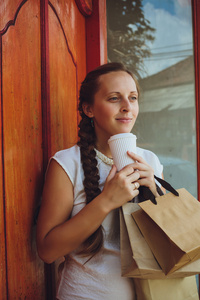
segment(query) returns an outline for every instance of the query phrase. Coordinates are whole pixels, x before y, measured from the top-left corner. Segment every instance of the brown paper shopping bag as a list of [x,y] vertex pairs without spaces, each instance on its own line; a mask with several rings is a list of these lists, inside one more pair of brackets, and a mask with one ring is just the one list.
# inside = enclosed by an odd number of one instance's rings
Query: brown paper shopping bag
[[120,211],[120,236],[121,268],[121,272],[123,277],[127,277],[149,279],[158,279],[173,278],[190,276],[196,274],[200,273],[200,259],[195,262],[181,268],[175,272],[171,274],[166,276],[156,260],[150,248],[145,240],[131,214],[141,209],[137,203],[128,203],[123,205]]
[[136,211],[141,208],[137,204],[131,203],[127,203],[121,208],[120,213],[120,242],[121,264],[121,273],[123,277],[149,278],[159,278],[164,274],[155,259],[150,249],[145,240],[141,234],[134,220],[131,215],[132,212]]
[[191,276],[184,278],[178,278],[161,280],[147,279],[134,279],[135,290],[137,296],[137,300],[199,300],[198,291],[195,276]]
[[179,196],[176,196],[170,193],[156,198],[157,204],[155,206],[150,200],[138,204],[142,208],[132,214],[132,215],[158,262],[165,274],[170,274],[191,262],[194,262],[193,266],[195,266],[195,261],[200,258],[200,203],[188,192],[184,189],[178,189]]

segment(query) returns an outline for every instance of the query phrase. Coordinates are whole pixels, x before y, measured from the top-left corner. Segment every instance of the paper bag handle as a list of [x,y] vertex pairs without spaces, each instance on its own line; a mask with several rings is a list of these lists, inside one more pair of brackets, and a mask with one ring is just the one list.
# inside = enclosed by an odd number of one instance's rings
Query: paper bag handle
[[179,194],[169,183],[162,179],[154,175],[154,178],[167,190],[177,196],[179,196]]
[[[142,201],[150,200],[153,204],[157,204],[157,203],[156,199],[154,195],[149,188],[144,186],[140,186],[139,189],[139,202],[144,202]],[[158,177],[154,175],[154,178],[167,190],[172,193],[176,196],[179,196],[179,193],[167,182],[165,180]],[[164,195],[163,194],[163,192],[157,184],[156,185],[157,191],[160,196]]]

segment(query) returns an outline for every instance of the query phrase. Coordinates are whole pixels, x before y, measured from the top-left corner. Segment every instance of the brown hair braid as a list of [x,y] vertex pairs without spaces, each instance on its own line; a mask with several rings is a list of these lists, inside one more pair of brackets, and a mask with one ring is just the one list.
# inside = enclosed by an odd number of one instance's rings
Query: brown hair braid
[[[79,111],[81,116],[81,120],[79,124],[79,134],[78,132],[79,139],[78,144],[80,148],[81,156],[81,160],[85,178],[83,182],[86,196],[86,205],[90,202],[101,193],[99,186],[99,171],[97,167],[96,153],[94,149],[96,141],[96,137],[94,128],[91,123],[91,119],[87,116],[85,114],[82,107],[84,103],[92,105],[94,101],[94,97],[99,88],[99,78],[100,76],[111,72],[124,71],[131,75],[135,82],[139,94],[139,86],[137,80],[133,74],[129,71],[120,63],[109,63],[103,65],[88,73],[85,79],[82,83],[80,90],[79,97]],[[102,247],[103,243],[103,228],[101,225],[84,243],[84,248],[78,254],[90,255],[94,255],[100,251]]]

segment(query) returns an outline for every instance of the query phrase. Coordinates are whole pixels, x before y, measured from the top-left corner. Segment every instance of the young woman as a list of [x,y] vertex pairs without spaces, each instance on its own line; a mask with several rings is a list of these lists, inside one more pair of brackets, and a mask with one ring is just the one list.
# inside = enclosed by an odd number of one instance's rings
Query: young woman
[[121,277],[119,238],[119,221],[118,210],[121,206],[134,198],[137,199],[139,186],[146,186],[157,196],[156,186],[153,175],[162,176],[162,167],[156,155],[148,150],[137,148],[137,154],[131,152],[127,154],[133,159],[133,163],[127,166],[118,172],[113,164],[107,140],[114,134],[130,132],[134,125],[138,115],[139,109],[138,101],[139,89],[137,81],[133,74],[127,70],[120,63],[109,63],[99,67],[87,75],[81,86],[79,109],[82,118],[79,125],[79,139],[78,144],[68,149],[60,151],[51,159],[46,177],[41,208],[39,215],[37,229],[37,242],[39,256],[47,263],[51,263],[64,255],[65,261],[58,287],[57,296],[58,300],[78,300],[82,299],[105,300],[121,299],[126,300],[136,299],[132,279]]

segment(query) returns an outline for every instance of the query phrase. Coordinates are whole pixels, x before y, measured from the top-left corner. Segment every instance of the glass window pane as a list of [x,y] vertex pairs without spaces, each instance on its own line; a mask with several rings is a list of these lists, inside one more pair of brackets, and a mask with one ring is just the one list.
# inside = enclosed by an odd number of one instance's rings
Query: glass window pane
[[127,65],[138,76],[142,92],[140,100],[140,113],[137,121],[134,127],[133,132],[138,136],[138,146],[151,150],[157,154],[164,166],[164,177],[168,181],[176,188],[184,187],[197,198],[196,142],[195,98],[194,75],[193,44],[191,4],[190,0],[137,0],[133,1],[129,0],[107,0],[108,32],[108,61],[120,61]]

